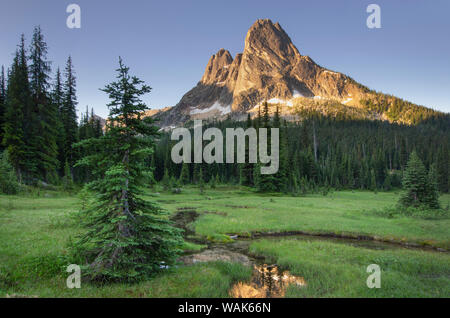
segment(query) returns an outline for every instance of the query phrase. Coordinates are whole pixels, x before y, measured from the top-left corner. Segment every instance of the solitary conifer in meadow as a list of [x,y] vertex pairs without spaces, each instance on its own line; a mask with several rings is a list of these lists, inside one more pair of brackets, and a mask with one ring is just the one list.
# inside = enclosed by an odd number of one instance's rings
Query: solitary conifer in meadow
[[413,151],[410,156],[405,169],[403,177],[403,188],[405,191],[399,202],[405,207],[413,206],[417,207],[424,206],[431,208],[435,208],[439,207],[435,171],[433,165],[429,174],[427,172],[425,167],[415,151]]
[[164,211],[157,205],[141,198],[142,191],[146,178],[151,171],[145,161],[154,150],[154,139],[158,134],[158,128],[154,125],[151,117],[141,118],[143,112],[149,108],[141,101],[141,96],[150,92],[151,88],[138,78],[129,74],[129,70],[119,58],[119,67],[117,71],[117,79],[102,90],[108,94],[111,101],[108,105],[110,112],[105,134],[98,138],[91,138],[80,142],[78,146],[84,148],[89,154],[76,164],[91,166],[94,180],[86,186],[96,197],[85,212],[87,231],[74,246],[79,258],[88,261],[83,272],[93,279],[103,280],[136,281],[147,277],[160,270],[161,266],[171,264],[177,255],[177,248],[182,242],[179,230],[173,227],[164,215]]

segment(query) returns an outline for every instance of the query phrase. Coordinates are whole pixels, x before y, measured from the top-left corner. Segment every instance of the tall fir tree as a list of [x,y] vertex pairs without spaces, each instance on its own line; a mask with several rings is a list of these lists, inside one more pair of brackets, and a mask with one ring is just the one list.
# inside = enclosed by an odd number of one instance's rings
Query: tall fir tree
[[426,195],[425,204],[429,207],[433,209],[437,209],[440,208],[439,197],[439,193],[437,177],[437,171],[435,163],[431,164],[428,173],[427,180],[428,182],[427,187],[427,191]]
[[279,106],[277,104],[273,122],[273,127],[279,129],[279,159],[278,157],[279,167],[278,172],[274,176],[274,182],[276,191],[281,192],[286,192],[288,189],[289,174],[288,171],[289,167],[288,166],[289,161],[288,148],[288,143],[287,138],[286,127],[281,127],[281,123],[279,110]]
[[261,105],[259,105],[258,108],[258,112],[256,117],[253,121],[253,126],[257,129],[261,127],[262,120],[261,115]]
[[[247,137],[245,140],[245,161],[244,163],[240,165],[240,184],[247,186],[253,186],[254,184],[253,175],[254,163],[250,163],[249,160],[250,159],[249,152],[249,141]],[[253,122],[252,122],[250,114],[248,114],[246,124],[246,129],[252,128],[253,126]]]
[[6,80],[5,75],[4,66],[2,65],[0,76],[0,152],[3,151],[3,146],[2,142],[4,133],[5,113],[6,111]]
[[35,147],[37,146],[36,137],[38,124],[38,120],[36,114],[33,109],[33,105],[29,77],[29,70],[27,52],[25,48],[25,38],[22,33],[19,50],[19,65],[21,82],[20,85],[23,90],[22,98],[23,116],[23,122],[22,126],[23,132],[23,140],[25,145],[24,160],[24,181],[27,183],[33,183],[37,176],[37,168],[36,151]]
[[[270,192],[277,191],[276,179],[274,174],[261,174],[260,168],[262,164],[259,164],[257,168],[256,166],[254,176],[256,173],[256,178],[257,182],[255,182],[257,185],[257,189],[261,192]],[[266,100],[263,104],[262,127],[267,129],[267,142],[268,144],[267,149],[271,149],[271,138],[270,129],[271,127],[268,102],[267,104]]]
[[59,119],[57,106],[52,102],[49,90],[50,86],[50,74],[51,70],[50,63],[47,59],[48,48],[40,27],[39,26],[34,29],[30,50],[30,65],[29,69],[30,77],[30,84],[32,100],[32,112],[35,122],[32,128],[31,147],[34,153],[33,159],[37,169],[37,177],[41,178],[49,182],[56,181],[56,172],[58,165],[58,152],[57,143],[58,125],[57,123]]
[[449,170],[450,160],[449,158],[450,154],[449,149],[447,143],[443,143],[445,144],[441,148],[440,146],[437,156],[437,167],[436,165],[437,173],[437,178],[438,188],[440,192],[445,193],[449,193],[449,183],[450,179],[449,174],[450,174]]
[[59,172],[61,176],[65,176],[65,167],[67,161],[65,155],[65,131],[62,119],[63,117],[63,98],[64,100],[63,91],[63,87],[60,69],[58,66],[56,73],[53,88],[52,94],[51,95],[52,99],[53,107],[57,109],[57,115],[58,119],[56,123],[56,143],[58,152]]
[[71,56],[69,56],[66,65],[64,73],[65,78],[64,83],[63,90],[62,115],[62,123],[64,127],[65,138],[64,153],[64,157],[68,162],[72,168],[77,158],[77,150],[71,146],[78,141],[78,128],[76,108],[77,104],[76,89],[76,79]]
[[117,71],[117,80],[109,84],[102,90],[108,94],[111,101],[108,105],[110,112],[105,135],[98,138],[92,138],[80,142],[79,146],[83,147],[90,153],[79,161],[78,165],[88,165],[92,169],[95,179],[87,185],[88,189],[96,194],[96,199],[87,211],[86,222],[88,230],[75,245],[74,251],[82,259],[87,259],[87,264],[82,271],[92,279],[120,281],[136,281],[146,278],[159,271],[162,264],[169,265],[175,260],[180,245],[182,241],[179,230],[171,226],[160,207],[153,203],[142,199],[142,189],[145,184],[146,175],[152,171],[147,169],[146,158],[153,153],[155,137],[159,135],[151,117],[142,118],[142,113],[149,108],[140,100],[143,95],[150,92],[151,88],[138,78],[129,74],[129,70],[119,58],[119,67]]
[[263,104],[262,124],[262,126],[265,128],[269,128],[270,126],[270,119],[269,110],[269,106],[266,100]]
[[29,152],[26,142],[26,138],[25,129],[27,125],[25,114],[29,108],[30,100],[30,94],[28,78],[28,69],[26,59],[24,43],[24,37],[22,34],[20,47],[16,52],[12,66],[8,75],[8,83],[6,93],[5,121],[4,126],[4,134],[2,143],[8,152],[8,156],[12,163],[18,176],[20,182],[27,181],[30,168],[30,164],[27,160],[27,155]]

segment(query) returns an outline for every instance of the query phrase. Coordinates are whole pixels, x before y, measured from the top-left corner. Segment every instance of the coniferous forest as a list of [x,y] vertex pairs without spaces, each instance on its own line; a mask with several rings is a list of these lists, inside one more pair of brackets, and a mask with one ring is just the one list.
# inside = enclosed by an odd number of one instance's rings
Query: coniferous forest
[[[372,99],[361,100],[362,108],[328,114],[317,110],[314,98],[306,98],[313,106],[301,108],[294,116],[283,116],[281,103],[261,102],[254,114],[246,113],[246,120],[237,120],[230,115],[203,121],[203,130],[217,127],[225,136],[227,128],[264,128],[279,128],[279,170],[274,174],[261,174],[262,162],[250,163],[250,139],[244,139],[245,163],[174,163],[172,132],[161,125],[159,116],[146,116],[150,108],[142,99],[154,91],[145,80],[138,78],[120,56],[114,78],[98,87],[108,98],[108,117],[100,118],[92,107],[78,104],[76,60],[69,55],[64,65],[56,65],[48,58],[50,49],[41,27],[36,26],[29,38],[22,33],[10,61],[1,61],[0,86],[0,242],[0,296],[15,297],[246,297],[449,297],[450,154],[450,114],[419,106],[396,97],[372,91]],[[368,266],[375,265],[382,267],[384,289],[366,287]],[[346,105],[330,100],[319,105],[344,110]],[[67,277],[73,264],[82,274],[72,282]],[[188,120],[182,124],[194,135],[194,121]],[[361,118],[367,112],[386,115],[376,118]]]
[[102,128],[99,117],[95,116],[92,109],[87,109],[80,120],[77,116],[76,73],[71,57],[67,57],[67,62],[62,71],[58,67],[52,72],[52,63],[47,59],[48,49],[41,27],[36,27],[28,45],[23,34],[15,52],[12,64],[8,67],[2,66],[0,98],[1,149],[5,151],[20,183],[34,185],[40,182],[58,185],[64,180],[69,180],[80,184],[88,180],[89,173],[74,167],[75,163],[83,154],[72,146],[81,140],[102,135]]
[[[183,183],[199,183],[198,176],[201,170],[204,182],[214,182],[246,185],[262,191],[271,191],[297,194],[320,191],[324,188],[386,190],[400,187],[404,169],[411,152],[416,150],[427,169],[435,165],[439,192],[445,193],[449,191],[449,167],[450,119],[447,114],[437,113],[413,125],[403,125],[383,121],[330,117],[312,111],[302,113],[302,121],[288,122],[279,116],[277,110],[271,119],[268,108],[278,106],[265,104],[260,110],[258,115],[243,122],[226,121],[208,123],[223,130],[228,127],[280,128],[280,170],[267,181],[257,173],[254,164],[174,164],[170,159],[171,142],[169,133],[160,133],[155,152],[147,161],[154,169],[155,181],[162,181],[166,172],[168,178]],[[36,26],[29,44],[22,35],[10,66],[2,66],[0,81],[0,104],[1,146],[13,167],[19,182],[26,184],[36,184],[40,182],[57,185],[68,181],[80,184],[90,181],[90,174],[88,170],[75,167],[75,162],[85,155],[82,150],[73,147],[77,142],[102,135],[104,122],[87,106],[81,117],[77,119],[76,71],[70,55],[62,72],[59,67],[52,71],[52,62],[47,59],[48,50],[42,30]],[[367,102],[371,110],[373,103]],[[420,113],[414,116],[420,118]]]
[[154,155],[150,160],[155,167],[155,178],[159,181],[165,178],[182,183],[197,183],[199,170],[203,172],[203,181],[246,185],[264,192],[269,191],[291,193],[296,195],[333,189],[357,189],[379,191],[401,188],[403,172],[405,168],[410,154],[415,150],[428,170],[432,164],[436,166],[439,192],[449,193],[449,144],[450,120],[448,116],[439,116],[412,126],[376,121],[328,118],[316,113],[309,113],[301,122],[288,122],[279,118],[277,111],[271,119],[267,114],[267,108],[261,107],[261,115],[243,122],[224,121],[211,123],[203,128],[218,127],[225,133],[225,129],[231,127],[253,128],[266,127],[279,127],[281,131],[280,136],[280,171],[265,182],[253,164],[174,164],[170,159],[171,146],[176,142],[170,140],[170,133],[162,134]]

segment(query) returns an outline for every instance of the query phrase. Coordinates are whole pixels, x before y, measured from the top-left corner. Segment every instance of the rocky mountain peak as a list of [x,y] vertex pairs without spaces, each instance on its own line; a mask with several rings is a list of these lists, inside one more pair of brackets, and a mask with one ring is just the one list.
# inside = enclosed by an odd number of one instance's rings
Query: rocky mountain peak
[[216,54],[212,55],[207,65],[203,76],[200,83],[206,84],[210,84],[225,81],[227,77],[228,73],[228,69],[229,65],[234,61],[229,51],[222,48]]
[[297,63],[301,56],[299,52],[292,42],[290,38],[278,23],[274,23],[269,19],[260,19],[253,24],[248,31],[245,41],[245,46],[240,65],[239,72],[233,92],[233,102],[232,107],[233,111],[246,111],[252,106],[256,105],[265,99],[279,98],[284,100],[292,98],[295,91],[302,91],[302,85],[289,80],[287,78],[292,69]]
[[251,26],[246,35],[244,52],[253,53],[257,52],[261,53],[264,52],[281,57],[295,56],[300,55],[296,47],[292,43],[291,39],[278,23],[273,24],[270,19],[259,19]]
[[274,104],[281,104],[287,109],[292,109],[296,98],[300,97],[316,101],[321,100],[334,100],[347,106],[354,106],[359,107],[359,101],[365,96],[367,89],[344,74],[328,70],[318,65],[310,57],[301,55],[279,23],[274,23],[269,19],[259,19],[248,30],[245,40],[243,53],[237,54],[234,59],[228,50],[222,48],[209,59],[203,76],[196,86],[186,93],[175,107],[161,114],[163,126],[173,126],[191,119],[199,119],[220,118],[224,116],[233,115],[239,116],[248,112],[254,112],[258,105],[265,101]]

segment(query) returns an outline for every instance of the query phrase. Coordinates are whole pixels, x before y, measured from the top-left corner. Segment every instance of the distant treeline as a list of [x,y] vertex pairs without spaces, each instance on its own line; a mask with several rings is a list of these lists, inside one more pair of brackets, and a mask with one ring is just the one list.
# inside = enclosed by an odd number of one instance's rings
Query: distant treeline
[[427,168],[434,163],[437,170],[439,190],[443,192],[449,192],[449,163],[450,119],[448,115],[433,116],[417,125],[411,126],[390,123],[383,121],[340,119],[325,117],[317,113],[310,113],[303,121],[289,122],[281,120],[277,111],[273,118],[269,118],[267,105],[260,115],[253,119],[248,118],[246,122],[233,122],[229,120],[204,125],[204,129],[213,126],[221,129],[224,134],[226,127],[280,127],[280,167],[278,173],[273,175],[260,175],[256,167],[260,164],[175,164],[171,161],[170,152],[174,141],[170,141],[170,132],[162,135],[151,161],[155,166],[154,174],[157,181],[168,177],[180,183],[198,183],[199,174],[207,182],[217,182],[239,184],[255,187],[262,191],[274,191],[298,193],[316,191],[332,187],[336,189],[354,189],[387,190],[401,186],[402,174],[411,152],[415,149]]

